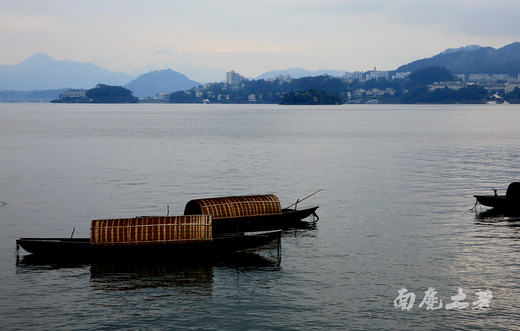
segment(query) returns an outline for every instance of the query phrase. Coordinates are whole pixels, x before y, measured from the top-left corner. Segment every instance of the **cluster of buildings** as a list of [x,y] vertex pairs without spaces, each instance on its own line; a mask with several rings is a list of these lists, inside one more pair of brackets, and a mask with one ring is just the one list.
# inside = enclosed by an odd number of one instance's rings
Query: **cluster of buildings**
[[[385,80],[394,79],[405,79],[412,72],[401,72],[397,73],[389,71],[378,71],[376,67],[374,67],[374,70],[365,72],[360,71],[350,72],[346,72],[342,78],[347,81],[355,81],[353,80],[365,81],[375,79],[387,79]],[[238,84],[245,79],[244,77],[234,71],[226,72],[226,80],[227,84],[234,85]],[[279,75],[267,80],[270,81],[278,80],[282,82],[287,82],[293,79],[290,75]]]
[[[516,88],[520,88],[520,73],[517,77],[513,77],[507,74],[454,74],[458,81],[446,82],[440,82],[428,85],[429,90],[433,92],[438,89],[448,88],[454,90],[458,90],[473,85],[479,86],[485,88],[491,94],[497,94],[510,93]],[[399,72],[379,71],[374,67],[374,71],[363,72],[359,71],[353,72],[348,72],[342,77],[349,82],[355,80],[365,81],[373,79],[405,79],[412,72]],[[387,93],[393,95],[391,88],[384,91],[380,90],[373,90],[367,91],[360,89],[354,92],[352,96],[358,96],[362,94],[375,96]]]
[[[438,89],[448,88],[454,90],[458,90],[472,85],[476,85],[485,88],[491,94],[498,94],[511,93],[516,87],[520,88],[520,74],[516,77],[512,77],[507,74],[455,74],[457,81],[447,82],[440,82],[428,85],[429,90],[433,92]],[[375,66],[374,69],[366,72],[358,71],[345,73],[342,79],[351,82],[356,80],[363,81],[383,79],[388,80],[405,79],[412,73],[410,72],[378,71]],[[352,92],[348,92],[346,96],[348,100],[353,100],[361,98],[371,98],[376,101],[378,97],[385,95],[395,95],[396,91],[391,88],[382,89],[374,88],[368,90],[362,89],[358,89]],[[233,71],[226,73],[226,82],[231,85],[237,85],[246,78]],[[291,81],[293,77],[280,75],[269,80]],[[256,102],[255,94],[248,96],[248,102]]]
[[516,78],[511,76],[507,74],[468,74],[470,75],[462,74],[458,74],[454,75],[462,82],[471,82],[486,83],[509,82],[513,82],[520,81],[520,73]]
[[237,85],[245,79],[245,77],[233,71],[231,71],[226,73],[226,80],[227,84],[232,85]]
[[84,89],[71,89],[61,93],[59,96],[59,100],[62,102],[67,103],[75,103],[88,101],[88,98],[86,94],[88,90]]
[[444,82],[439,82],[432,84],[428,85],[429,90],[432,92],[438,89],[442,89],[447,88],[453,90],[458,90],[472,85],[481,87],[487,90],[491,94],[498,94],[511,93],[516,88],[520,88],[520,76],[519,79],[512,79],[492,81],[490,82],[485,80],[481,81],[466,81]]
[[412,72],[402,72],[382,71],[378,71],[376,67],[374,67],[374,70],[365,72],[359,71],[351,72],[347,72],[342,78],[348,81],[352,81],[356,80],[363,81],[375,79],[387,79],[385,80],[393,79],[391,80],[398,79],[405,79]]

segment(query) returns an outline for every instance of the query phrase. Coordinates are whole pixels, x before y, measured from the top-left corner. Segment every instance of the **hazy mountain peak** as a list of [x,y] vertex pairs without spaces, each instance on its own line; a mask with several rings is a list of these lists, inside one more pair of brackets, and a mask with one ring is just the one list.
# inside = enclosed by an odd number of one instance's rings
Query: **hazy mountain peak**
[[123,85],[135,77],[122,73],[116,73],[89,63],[83,63],[71,61],[56,61],[51,57],[44,53],[37,53],[20,63],[15,65],[4,65],[0,66],[0,90],[15,90],[22,91],[39,90],[56,89],[72,87],[75,88],[91,88],[100,83],[111,85]]
[[28,63],[49,62],[54,61],[54,59],[48,55],[44,53],[37,53],[32,56],[28,58],[24,61],[21,63]]
[[183,90],[187,90],[201,84],[192,80],[183,74],[170,69],[164,69],[162,70],[155,70],[141,75],[136,79],[125,85],[125,87],[131,90],[135,96],[142,97],[153,97],[162,92],[174,92]]

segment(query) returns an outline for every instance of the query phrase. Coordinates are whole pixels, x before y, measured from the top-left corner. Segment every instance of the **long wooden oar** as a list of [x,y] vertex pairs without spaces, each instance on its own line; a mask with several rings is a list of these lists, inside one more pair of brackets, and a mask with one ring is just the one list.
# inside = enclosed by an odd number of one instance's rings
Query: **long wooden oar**
[[320,192],[321,191],[323,190],[321,189],[318,190],[302,199],[296,199],[298,200],[294,203],[286,207],[285,209],[287,209],[293,206],[296,206],[299,202],[303,201],[312,196]]

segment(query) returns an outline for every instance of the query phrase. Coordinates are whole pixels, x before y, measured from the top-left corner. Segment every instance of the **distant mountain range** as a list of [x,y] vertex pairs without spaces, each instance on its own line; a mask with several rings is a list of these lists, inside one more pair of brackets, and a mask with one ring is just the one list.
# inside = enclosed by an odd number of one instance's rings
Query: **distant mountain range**
[[397,68],[397,72],[412,72],[425,67],[432,66],[444,67],[454,74],[495,74],[508,74],[516,77],[520,72],[520,42],[516,42],[497,49],[490,47],[482,47],[474,45],[463,48],[452,50],[448,50],[430,58],[415,61]]
[[122,73],[116,73],[89,63],[83,63],[71,61],[58,61],[43,53],[39,53],[16,65],[0,65],[0,100],[13,100],[34,99],[49,100],[58,98],[60,93],[68,89],[90,89],[100,84],[123,86],[131,90],[137,97],[152,97],[161,92],[171,92],[189,89],[200,84],[179,73],[169,69],[150,72],[137,77]]
[[14,90],[21,91],[40,90],[59,89],[71,87],[76,88],[93,88],[99,83],[114,85],[122,85],[127,83],[136,77],[121,73],[116,73],[89,63],[82,63],[70,61],[57,61],[45,54],[39,53],[16,65],[0,65],[0,91],[5,90]]
[[180,73],[167,68],[166,70],[154,71],[141,75],[138,78],[123,86],[132,91],[134,95],[141,98],[148,97],[152,97],[161,92],[173,92],[190,89],[201,84],[192,80]]

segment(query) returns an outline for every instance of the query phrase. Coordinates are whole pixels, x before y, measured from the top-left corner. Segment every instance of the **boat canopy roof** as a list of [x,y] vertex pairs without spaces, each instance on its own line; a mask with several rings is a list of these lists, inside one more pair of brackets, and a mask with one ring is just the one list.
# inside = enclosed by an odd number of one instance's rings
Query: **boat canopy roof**
[[520,182],[512,182],[508,187],[506,193],[506,197],[511,198],[520,198]]
[[277,215],[283,214],[279,199],[273,194],[267,195],[237,196],[213,198],[191,200],[187,204],[184,211],[184,215],[192,215],[207,214],[212,215],[213,219],[220,219],[242,217]]
[[208,240],[212,240],[212,219],[210,215],[192,215],[190,216],[145,216],[130,218],[108,219],[93,220],[91,223],[91,234],[90,243],[93,245],[128,245],[161,244],[174,244],[188,242]]

